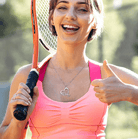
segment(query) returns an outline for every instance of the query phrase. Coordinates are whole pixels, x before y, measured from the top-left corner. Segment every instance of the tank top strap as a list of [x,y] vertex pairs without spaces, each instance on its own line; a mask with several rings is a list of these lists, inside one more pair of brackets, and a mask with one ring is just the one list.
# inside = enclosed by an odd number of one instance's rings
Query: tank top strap
[[100,66],[89,61],[89,68],[90,76],[90,80],[93,81],[95,79],[101,79],[101,71]]
[[39,73],[39,77],[38,80],[40,80],[42,82],[43,81],[46,70],[47,66],[48,66],[48,62],[50,61],[47,61],[41,68]]
[[[101,71],[100,66],[89,61],[89,65],[90,79],[92,81],[95,79],[101,79]],[[50,61],[47,61],[40,70],[39,74],[39,78],[38,81],[39,79],[42,83],[46,70],[46,69],[48,65],[48,62]]]

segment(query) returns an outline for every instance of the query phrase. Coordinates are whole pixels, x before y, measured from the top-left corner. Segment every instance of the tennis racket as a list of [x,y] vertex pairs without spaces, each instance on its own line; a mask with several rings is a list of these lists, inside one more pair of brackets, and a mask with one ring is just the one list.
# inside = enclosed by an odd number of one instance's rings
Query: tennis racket
[[[39,75],[39,71],[42,66],[49,60],[56,51],[56,46],[57,40],[56,42],[56,37],[54,37],[49,29],[49,23],[48,19],[49,15],[49,1],[51,0],[31,0],[31,18],[32,24],[33,42],[33,53],[32,64],[32,68],[29,74],[26,84],[29,87],[30,91],[30,95],[32,98],[33,94],[33,89],[36,85]],[[14,115],[16,119],[21,120],[25,120],[27,115],[28,106],[18,105],[17,106],[15,112],[14,110]],[[38,64],[39,45],[39,42],[47,51],[51,53],[51,55],[50,55],[44,59]]]

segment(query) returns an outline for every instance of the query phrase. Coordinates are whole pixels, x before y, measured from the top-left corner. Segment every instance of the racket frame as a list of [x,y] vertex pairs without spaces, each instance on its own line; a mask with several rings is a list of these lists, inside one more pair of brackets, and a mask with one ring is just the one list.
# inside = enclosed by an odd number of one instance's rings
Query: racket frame
[[32,26],[33,40],[33,53],[32,64],[32,68],[37,69],[38,65],[38,60],[39,52],[39,48],[38,33],[38,26],[37,22],[36,7],[36,0],[31,0],[31,16]]

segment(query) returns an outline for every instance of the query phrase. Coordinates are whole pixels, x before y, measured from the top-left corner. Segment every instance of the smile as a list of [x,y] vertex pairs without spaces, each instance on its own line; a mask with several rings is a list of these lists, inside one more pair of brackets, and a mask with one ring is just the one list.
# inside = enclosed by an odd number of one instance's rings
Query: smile
[[62,28],[66,31],[78,31],[80,27],[75,26],[71,25],[62,25]]

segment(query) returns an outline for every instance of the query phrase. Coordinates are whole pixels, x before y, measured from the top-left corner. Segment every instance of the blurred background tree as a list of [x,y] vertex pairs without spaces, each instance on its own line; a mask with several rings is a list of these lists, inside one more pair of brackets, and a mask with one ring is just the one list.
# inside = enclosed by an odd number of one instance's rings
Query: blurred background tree
[[[138,0],[103,0],[105,9],[104,30],[101,36],[97,39],[87,45],[86,54],[89,58],[101,62],[105,59],[110,63],[130,69],[138,73]],[[0,0],[0,83],[11,82],[14,75],[20,67],[26,64],[31,63],[32,57],[32,46],[33,48],[32,40],[33,42],[30,15],[30,1],[26,0]],[[134,138],[138,137],[138,114],[137,116],[138,107],[137,106],[127,102],[118,102],[120,103],[113,104],[109,110],[108,125],[106,131],[107,136],[105,137],[108,139],[123,139]],[[40,60],[47,55],[47,52],[42,48],[40,51]],[[28,139],[30,136],[30,132],[28,132]]]

